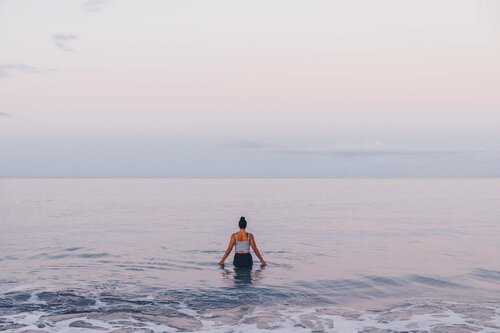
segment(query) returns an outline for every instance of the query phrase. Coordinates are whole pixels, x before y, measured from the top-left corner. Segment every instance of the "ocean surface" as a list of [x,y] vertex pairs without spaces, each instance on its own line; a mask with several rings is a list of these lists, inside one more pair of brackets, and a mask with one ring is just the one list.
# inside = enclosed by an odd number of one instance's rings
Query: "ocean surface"
[[[13,179],[0,179],[0,331],[15,332],[376,332],[500,332],[500,179],[410,179]],[[217,266],[241,215],[245,217],[268,266],[261,268],[256,257],[251,272],[233,269],[231,253],[224,268]]]

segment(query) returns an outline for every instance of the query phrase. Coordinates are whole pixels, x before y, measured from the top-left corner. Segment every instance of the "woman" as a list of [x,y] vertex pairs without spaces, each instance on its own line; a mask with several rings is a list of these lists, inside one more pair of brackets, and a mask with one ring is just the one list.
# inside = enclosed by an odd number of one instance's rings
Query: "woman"
[[247,224],[245,217],[241,217],[238,224],[239,224],[240,231],[231,235],[230,241],[227,249],[223,257],[219,263],[219,265],[223,266],[226,259],[232,250],[233,246],[235,247],[235,254],[233,262],[233,265],[237,267],[251,267],[253,263],[252,255],[250,253],[250,247],[251,247],[260,261],[262,266],[266,266],[266,263],[262,257],[256,245],[255,240],[253,235],[245,232]]

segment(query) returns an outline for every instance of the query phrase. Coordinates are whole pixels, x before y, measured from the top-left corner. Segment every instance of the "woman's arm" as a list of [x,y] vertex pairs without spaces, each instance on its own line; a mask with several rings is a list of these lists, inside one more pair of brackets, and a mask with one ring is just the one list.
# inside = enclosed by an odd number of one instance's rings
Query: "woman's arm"
[[253,234],[250,234],[250,244],[254,252],[259,259],[261,263],[262,266],[265,266],[266,264],[266,263],[260,253],[257,247]]
[[230,238],[229,244],[227,249],[222,259],[220,260],[219,265],[223,266],[226,259],[231,252],[234,245],[235,241],[233,234],[232,234]]

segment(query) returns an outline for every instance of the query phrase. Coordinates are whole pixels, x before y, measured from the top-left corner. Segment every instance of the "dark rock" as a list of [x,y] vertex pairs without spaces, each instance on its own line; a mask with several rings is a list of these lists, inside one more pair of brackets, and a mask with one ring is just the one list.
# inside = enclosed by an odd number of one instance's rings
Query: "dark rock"
[[78,320],[69,324],[70,327],[86,328],[100,330],[106,330],[105,328],[97,326],[95,326],[90,323],[86,322],[82,320]]

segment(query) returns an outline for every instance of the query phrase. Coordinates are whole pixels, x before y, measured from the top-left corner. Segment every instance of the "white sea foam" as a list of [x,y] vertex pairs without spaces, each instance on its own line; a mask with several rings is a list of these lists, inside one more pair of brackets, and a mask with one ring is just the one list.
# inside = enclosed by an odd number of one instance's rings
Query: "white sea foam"
[[0,317],[3,323],[11,323],[3,328],[14,333],[41,329],[46,332],[80,332],[87,330],[109,332],[152,332],[156,333],[185,331],[222,333],[231,332],[293,332],[329,332],[333,333],[378,332],[474,332],[495,333],[500,332],[500,304],[474,304],[443,302],[408,304],[383,309],[367,311],[335,307],[270,307],[260,306],[212,311],[202,315],[185,307],[179,312],[186,315],[173,317],[153,316],[147,313],[122,313],[112,315],[98,312],[83,314],[48,316],[42,312],[24,313]]

